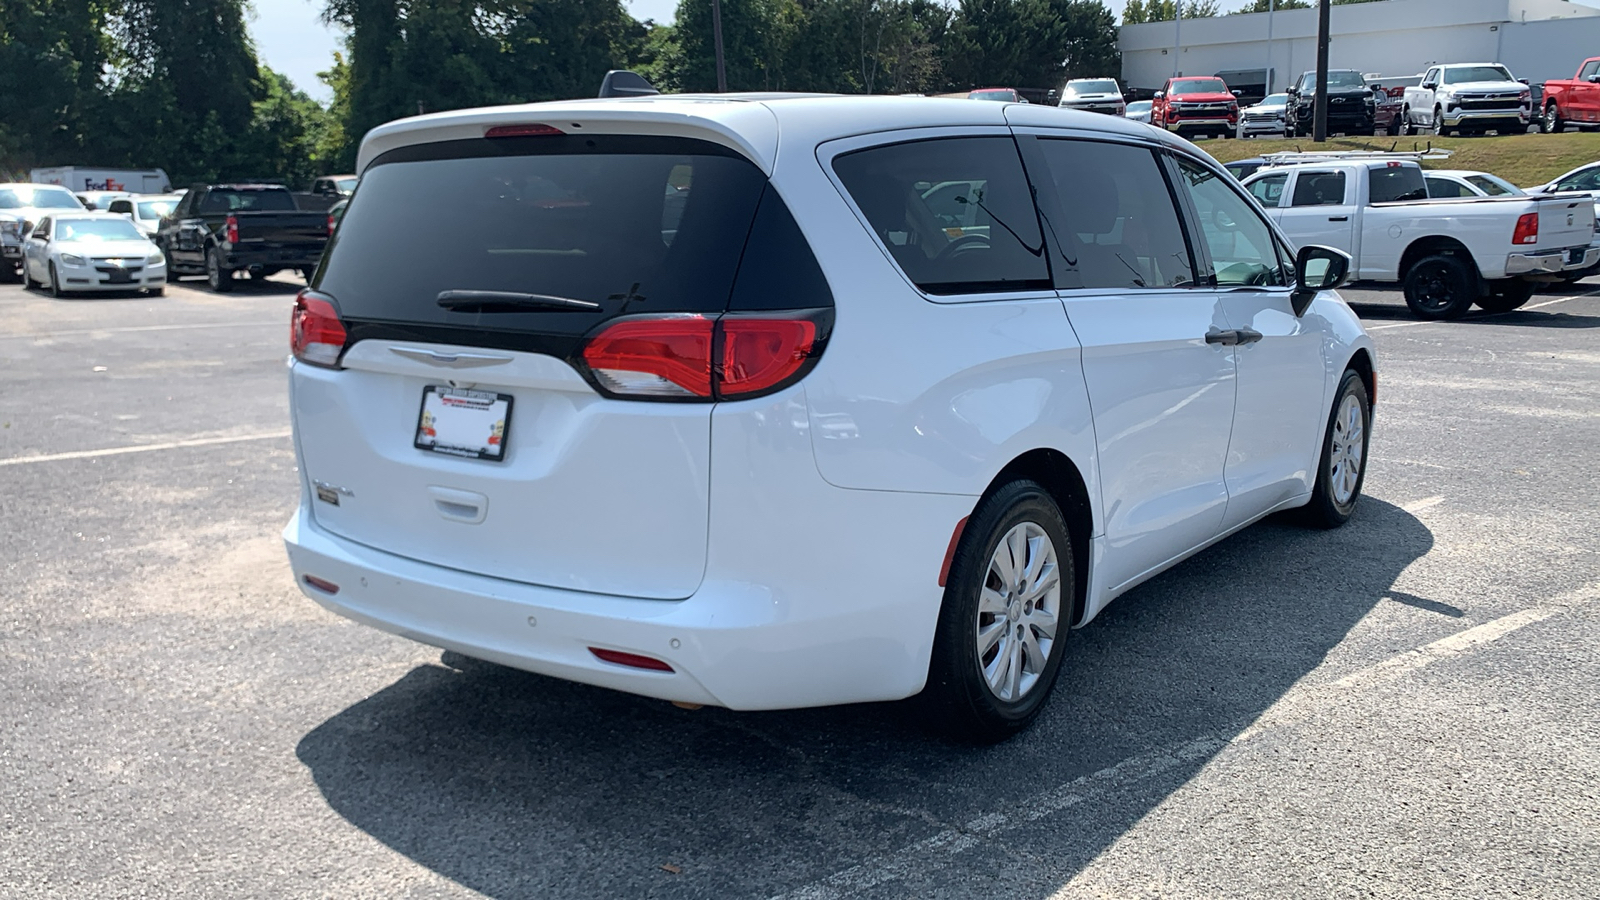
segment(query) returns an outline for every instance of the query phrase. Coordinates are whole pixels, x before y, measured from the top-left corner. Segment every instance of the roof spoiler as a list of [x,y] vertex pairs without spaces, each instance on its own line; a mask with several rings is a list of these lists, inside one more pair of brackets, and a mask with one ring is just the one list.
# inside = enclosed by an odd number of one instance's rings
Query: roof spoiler
[[631,97],[656,95],[661,93],[644,78],[631,70],[610,70],[604,77],[598,93],[598,98]]

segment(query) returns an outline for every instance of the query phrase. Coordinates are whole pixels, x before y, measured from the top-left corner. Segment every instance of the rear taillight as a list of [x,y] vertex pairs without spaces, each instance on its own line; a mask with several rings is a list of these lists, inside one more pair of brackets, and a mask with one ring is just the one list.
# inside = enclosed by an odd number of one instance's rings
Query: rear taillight
[[1539,217],[1537,213],[1528,213],[1519,217],[1514,231],[1513,240],[1513,245],[1529,245],[1538,243],[1539,225]]
[[334,232],[337,220],[334,214],[330,213],[327,217],[326,223],[328,236],[331,237]]
[[485,130],[485,138],[523,137],[536,136],[555,136],[565,134],[561,129],[547,124],[539,123],[522,123],[518,124],[493,126]]
[[333,304],[327,299],[308,289],[301,292],[296,299],[291,322],[291,350],[296,359],[319,366],[336,368],[347,339],[347,333]]
[[644,399],[711,400],[743,399],[780,388],[802,376],[807,366],[820,355],[826,331],[826,313],[741,314],[714,318],[697,314],[633,317],[609,323],[586,342],[578,357],[602,392],[618,397]]
[[236,216],[228,216],[226,219],[226,241],[231,244],[239,242],[239,235],[238,222]]

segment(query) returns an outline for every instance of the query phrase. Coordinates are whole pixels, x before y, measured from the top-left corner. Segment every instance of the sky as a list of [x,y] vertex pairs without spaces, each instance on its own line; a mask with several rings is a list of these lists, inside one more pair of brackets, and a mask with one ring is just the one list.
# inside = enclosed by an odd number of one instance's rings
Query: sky
[[[342,34],[319,21],[318,15],[323,6],[322,0],[253,0],[254,13],[249,26],[259,57],[269,67],[288,76],[298,88],[324,104],[331,99],[331,92],[315,75],[328,68],[335,50],[340,49]],[[622,0],[636,18],[668,22],[674,17],[678,0]],[[1127,0],[1104,0],[1119,20]],[[1232,0],[1222,4],[1224,9],[1235,9],[1247,4],[1248,0]],[[1600,0],[1574,0],[1585,5],[1600,6]]]

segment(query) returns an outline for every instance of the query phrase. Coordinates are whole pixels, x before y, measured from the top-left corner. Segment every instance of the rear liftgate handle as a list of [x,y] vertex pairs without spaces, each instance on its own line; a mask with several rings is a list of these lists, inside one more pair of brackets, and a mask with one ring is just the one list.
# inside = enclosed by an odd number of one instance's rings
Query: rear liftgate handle
[[488,498],[480,493],[430,485],[427,490],[433,501],[436,509],[443,518],[467,524],[478,524],[483,522],[487,514]]

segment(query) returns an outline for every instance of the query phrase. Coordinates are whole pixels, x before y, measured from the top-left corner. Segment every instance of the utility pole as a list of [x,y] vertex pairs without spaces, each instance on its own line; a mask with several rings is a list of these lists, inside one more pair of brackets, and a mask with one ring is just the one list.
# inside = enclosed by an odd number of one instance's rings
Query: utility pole
[[1327,80],[1329,63],[1330,23],[1330,0],[1320,0],[1317,57],[1316,91],[1314,121],[1314,142],[1323,142],[1327,140],[1327,119],[1328,109]]
[[724,60],[723,40],[721,23],[720,0],[713,0],[712,5],[717,88],[717,93],[725,93],[727,89]]
[[1181,74],[1180,62],[1182,49],[1181,40],[1182,6],[1182,0],[1175,0],[1175,44],[1173,70],[1174,77]]
[[1273,91],[1272,74],[1273,70],[1272,57],[1273,24],[1275,16],[1275,0],[1269,0],[1266,47],[1266,67],[1264,71],[1264,95],[1271,95]]

